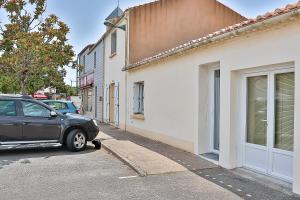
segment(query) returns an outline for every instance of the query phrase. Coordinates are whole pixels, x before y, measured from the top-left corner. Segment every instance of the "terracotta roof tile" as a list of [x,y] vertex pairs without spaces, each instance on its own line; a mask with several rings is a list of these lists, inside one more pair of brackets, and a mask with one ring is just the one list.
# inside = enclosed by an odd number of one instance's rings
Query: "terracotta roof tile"
[[187,49],[187,47],[190,47],[194,45],[201,44],[201,42],[205,42],[205,41],[221,35],[250,25],[270,19],[277,16],[291,12],[294,10],[296,10],[300,9],[300,1],[297,2],[293,4],[287,4],[284,8],[278,8],[271,12],[268,12],[263,15],[260,15],[253,19],[249,19],[240,23],[226,27],[213,33],[211,33],[204,37],[192,40],[186,43],[165,51],[151,57],[149,57],[135,63],[131,64],[126,68],[129,69],[137,67],[141,65],[147,64],[160,59],[166,55],[169,56],[179,51],[183,51]]

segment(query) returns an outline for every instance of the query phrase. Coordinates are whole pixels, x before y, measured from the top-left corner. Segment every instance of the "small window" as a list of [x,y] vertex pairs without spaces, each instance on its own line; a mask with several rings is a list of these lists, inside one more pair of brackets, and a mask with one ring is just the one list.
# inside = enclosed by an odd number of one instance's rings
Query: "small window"
[[96,68],[97,58],[97,52],[94,52],[94,68]]
[[138,82],[134,84],[134,114],[144,114],[144,82]]
[[16,110],[16,106],[15,101],[13,101],[1,100],[0,103],[0,116],[15,116],[17,115]]
[[117,32],[116,31],[112,33],[111,36],[111,55],[112,55],[116,54],[117,44]]
[[85,74],[85,69],[86,59],[84,54],[83,59],[83,71]]
[[38,104],[32,102],[28,102],[22,101],[22,104],[24,116],[29,117],[39,117],[46,118],[50,117],[50,110]]

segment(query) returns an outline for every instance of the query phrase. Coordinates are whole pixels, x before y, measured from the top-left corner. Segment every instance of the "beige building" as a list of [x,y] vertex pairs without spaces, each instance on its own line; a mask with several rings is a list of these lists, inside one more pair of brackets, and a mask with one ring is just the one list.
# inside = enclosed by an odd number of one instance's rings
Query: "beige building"
[[126,11],[129,13],[129,25],[130,29],[129,34],[129,44],[130,48],[129,53],[129,60],[131,64],[145,58],[149,57],[189,41],[190,40],[201,37],[225,27],[245,20],[247,19],[229,8],[215,0],[159,0],[146,4],[130,8]]

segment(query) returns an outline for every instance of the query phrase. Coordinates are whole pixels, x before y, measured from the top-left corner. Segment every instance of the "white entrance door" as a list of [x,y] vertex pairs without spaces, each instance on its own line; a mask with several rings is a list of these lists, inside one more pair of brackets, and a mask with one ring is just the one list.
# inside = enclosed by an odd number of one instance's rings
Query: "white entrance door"
[[220,70],[215,70],[214,73],[214,108],[213,115],[214,117],[213,122],[214,120],[213,127],[213,146],[213,151],[218,153],[220,148],[220,133],[219,135],[220,129],[219,130],[220,124],[219,126],[220,122]]
[[294,72],[290,70],[278,70],[276,71],[271,71],[258,74],[252,74],[245,77],[246,105],[246,118],[244,154],[244,166],[288,181],[292,181],[293,161],[294,121]]
[[209,73],[210,75],[210,81],[209,86],[210,84],[209,93],[209,98],[210,106],[209,104],[210,110],[210,146],[210,152],[215,154],[219,154],[220,146],[220,71],[219,66],[215,68],[211,69]]

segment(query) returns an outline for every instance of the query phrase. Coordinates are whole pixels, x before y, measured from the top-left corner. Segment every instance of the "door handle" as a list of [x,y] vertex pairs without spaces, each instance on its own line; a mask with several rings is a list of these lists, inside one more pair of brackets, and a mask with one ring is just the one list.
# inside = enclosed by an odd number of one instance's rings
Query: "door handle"
[[31,123],[29,122],[23,122],[23,125],[27,125]]

